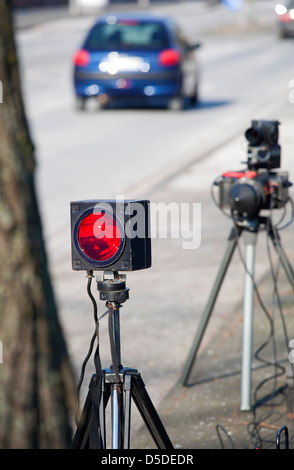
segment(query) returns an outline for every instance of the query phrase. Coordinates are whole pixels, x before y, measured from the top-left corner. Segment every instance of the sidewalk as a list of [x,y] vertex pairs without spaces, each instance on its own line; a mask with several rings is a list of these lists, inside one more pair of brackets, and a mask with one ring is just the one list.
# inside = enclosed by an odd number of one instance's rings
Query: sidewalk
[[14,22],[16,29],[24,29],[29,28],[41,23],[69,17],[69,12],[67,6],[53,6],[51,7],[46,7],[21,9],[17,9],[13,11]]
[[[275,441],[278,430],[285,424],[289,429],[290,449],[294,444],[294,420],[290,413],[294,405],[291,389],[284,388],[287,382],[285,373],[261,387],[257,394],[257,401],[261,400],[281,388],[281,392],[266,401],[257,408],[255,415],[250,411],[240,411],[241,349],[242,339],[242,305],[237,305],[234,311],[229,312],[225,321],[214,336],[212,342],[199,353],[186,386],[177,383],[157,409],[175,449],[252,449],[256,448],[275,449]],[[274,340],[279,364],[288,373],[290,368],[280,319],[275,320],[275,337],[269,340],[269,345],[259,354],[264,360],[273,361]],[[279,282],[284,316],[288,331],[293,331],[294,326],[293,309],[293,296],[288,281],[283,274]],[[270,333],[269,321],[260,307],[256,302],[254,316],[254,352],[263,343]],[[252,391],[256,390],[262,382],[280,371],[253,358],[252,369]],[[133,447],[143,449],[154,448],[154,444],[144,426],[132,440]],[[263,298],[267,298],[269,311],[271,312],[272,282],[268,274],[258,287]],[[292,397],[291,406],[286,401]],[[281,439],[281,449],[285,445]],[[210,321],[213,325],[213,313]],[[252,404],[256,403],[253,396]]]

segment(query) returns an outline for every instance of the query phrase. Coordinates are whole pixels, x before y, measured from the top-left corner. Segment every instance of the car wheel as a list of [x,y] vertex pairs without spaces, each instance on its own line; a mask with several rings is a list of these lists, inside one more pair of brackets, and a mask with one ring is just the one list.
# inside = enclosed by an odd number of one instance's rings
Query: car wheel
[[79,111],[84,111],[86,108],[86,98],[82,96],[77,96],[76,99],[76,109]]
[[193,107],[194,106],[199,102],[199,98],[198,89],[196,88],[194,93],[190,98],[190,103]]
[[180,111],[184,109],[184,98],[181,96],[177,96],[170,99],[169,100],[167,104],[167,108],[172,111]]

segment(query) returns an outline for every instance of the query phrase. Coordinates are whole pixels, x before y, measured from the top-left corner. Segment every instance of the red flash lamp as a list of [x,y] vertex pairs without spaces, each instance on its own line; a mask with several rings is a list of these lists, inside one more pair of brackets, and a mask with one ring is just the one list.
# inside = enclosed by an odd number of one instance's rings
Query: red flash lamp
[[71,224],[72,246],[72,269],[77,270],[100,270],[129,271],[145,269],[151,266],[151,243],[149,233],[149,201],[129,200],[94,200],[92,201],[81,201],[71,202]]

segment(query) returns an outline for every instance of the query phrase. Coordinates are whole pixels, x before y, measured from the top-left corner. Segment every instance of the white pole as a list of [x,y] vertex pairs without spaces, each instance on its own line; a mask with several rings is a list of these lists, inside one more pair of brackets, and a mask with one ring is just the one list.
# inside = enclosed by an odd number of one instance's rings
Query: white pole
[[243,325],[242,348],[242,362],[241,385],[241,402],[240,407],[241,411],[247,411],[251,409],[251,379],[252,357],[253,329],[253,312],[254,290],[254,273],[255,249],[257,234],[256,232],[252,233],[248,231],[244,231],[245,251],[245,271],[244,288],[243,311]]

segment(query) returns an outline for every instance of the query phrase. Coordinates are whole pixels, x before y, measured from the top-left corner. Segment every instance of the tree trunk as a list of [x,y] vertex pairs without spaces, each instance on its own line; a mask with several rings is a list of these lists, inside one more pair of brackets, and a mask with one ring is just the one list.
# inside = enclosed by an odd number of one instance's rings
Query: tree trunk
[[3,358],[0,364],[0,448],[68,448],[71,437],[70,417],[75,405],[75,387],[71,367],[58,317],[48,270],[41,223],[35,190],[34,175],[35,164],[33,147],[24,111],[19,77],[18,64],[11,17],[11,0],[0,0],[0,79],[2,83],[3,103],[0,102],[0,261],[0,339],[2,344]]

